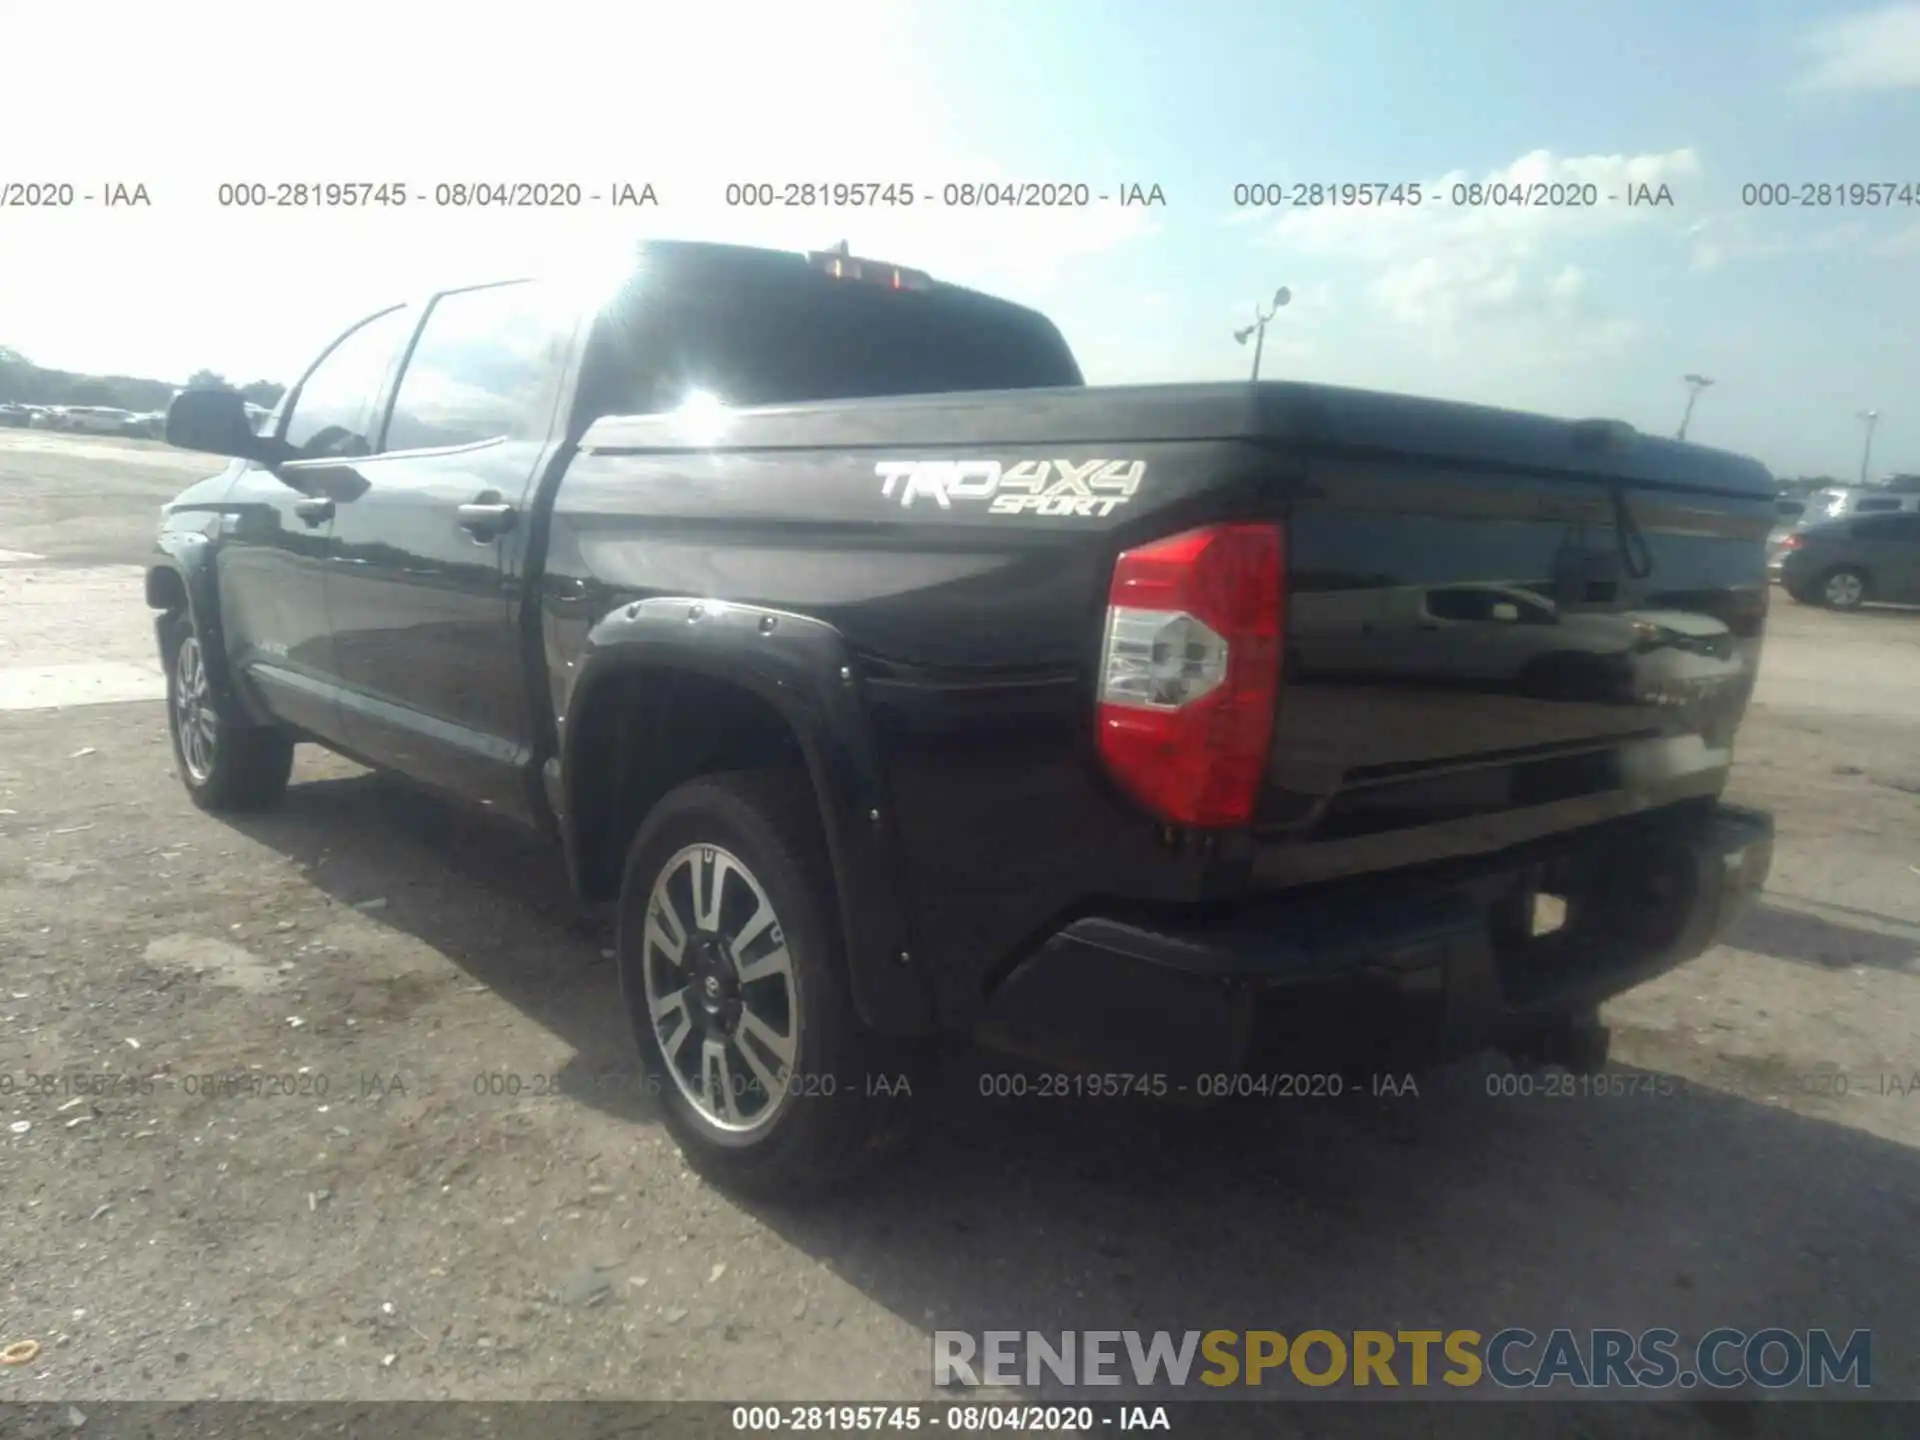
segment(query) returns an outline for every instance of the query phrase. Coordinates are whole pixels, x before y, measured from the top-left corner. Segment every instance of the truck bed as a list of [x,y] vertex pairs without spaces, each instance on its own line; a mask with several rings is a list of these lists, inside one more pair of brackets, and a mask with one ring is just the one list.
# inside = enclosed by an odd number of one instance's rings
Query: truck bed
[[[688,433],[674,416],[608,417],[592,426],[555,499],[547,583],[550,668],[564,710],[565,665],[596,616],[618,602],[664,596],[710,597],[805,614],[833,625],[857,654],[923,930],[974,979],[1021,940],[1112,896],[1193,903],[1485,852],[1720,791],[1758,663],[1766,602],[1763,542],[1773,518],[1773,482],[1758,463],[1620,427],[1308,384],[1038,389],[732,411],[720,432]],[[1285,659],[1266,790],[1255,825],[1184,849],[1103,781],[1091,741],[1094,679],[1109,576],[1121,550],[1193,525],[1250,517],[1280,521],[1286,542]],[[886,488],[883,465],[985,459],[1003,468],[1139,461],[1138,491],[1103,514],[993,513],[987,492],[939,499]]]

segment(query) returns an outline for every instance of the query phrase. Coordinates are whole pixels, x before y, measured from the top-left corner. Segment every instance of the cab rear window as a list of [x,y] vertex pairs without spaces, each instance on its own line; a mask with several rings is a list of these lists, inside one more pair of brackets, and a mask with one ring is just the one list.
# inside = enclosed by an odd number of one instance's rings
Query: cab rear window
[[622,316],[604,317],[597,340],[603,389],[592,407],[598,414],[651,413],[674,409],[697,393],[736,407],[955,392],[1082,385],[1079,368],[1057,328],[1040,313],[951,287],[909,291],[808,275],[788,283],[662,298]]

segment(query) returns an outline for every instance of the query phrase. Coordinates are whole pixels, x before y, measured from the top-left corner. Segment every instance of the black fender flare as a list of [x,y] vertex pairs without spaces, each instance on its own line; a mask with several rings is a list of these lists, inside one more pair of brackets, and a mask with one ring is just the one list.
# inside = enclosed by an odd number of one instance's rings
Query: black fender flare
[[576,661],[560,719],[558,784],[548,787],[572,861],[577,849],[578,786],[594,783],[574,760],[574,738],[600,683],[635,667],[675,669],[741,687],[763,700],[785,720],[797,739],[813,784],[835,883],[854,1003],[864,1023],[881,1034],[903,1037],[925,1034],[933,1027],[933,990],[915,957],[910,877],[904,864],[855,657],[838,629],[814,618],[760,607],[692,598],[659,598],[622,605],[593,626]]
[[160,594],[161,574],[171,573],[179,582],[187,602],[187,613],[202,643],[203,657],[217,714],[226,723],[249,727],[273,723],[237,682],[230,665],[221,618],[214,562],[215,546],[208,536],[194,531],[163,532],[156,543],[161,557],[148,562],[144,595],[154,612],[155,638],[162,665],[167,665],[165,626],[169,614]]

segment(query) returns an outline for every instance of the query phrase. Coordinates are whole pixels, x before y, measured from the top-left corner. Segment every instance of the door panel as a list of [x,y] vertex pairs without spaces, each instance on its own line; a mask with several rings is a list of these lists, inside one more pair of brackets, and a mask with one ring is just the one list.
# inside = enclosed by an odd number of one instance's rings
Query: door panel
[[1901,514],[1872,522],[1879,532],[1875,537],[1875,574],[1882,599],[1904,603],[1920,603],[1920,515]]
[[385,384],[412,327],[416,312],[400,306],[362,321],[329,346],[282,406],[272,428],[302,457],[274,471],[249,464],[228,496],[217,569],[225,642],[234,671],[274,717],[322,739],[339,739],[338,668],[326,607],[332,518],[326,506],[302,489],[351,487],[353,456],[371,452],[370,434]]
[[550,433],[575,319],[544,285],[518,282],[438,296],[399,379],[381,455],[357,465],[365,489],[336,506],[328,596],[350,746],[370,760],[524,820],[534,815],[529,770],[534,736],[516,607],[503,557],[520,533],[533,485],[553,451]]
[[331,735],[335,728],[333,647],[323,604],[330,524],[310,524],[293,510],[302,497],[264,468],[248,465],[227,497],[217,572],[225,642],[234,673],[255,692],[269,712],[287,724],[318,735]]
[[544,446],[521,440],[450,454],[382,456],[363,466],[368,491],[336,512],[329,597],[351,745],[369,760],[516,813],[525,807],[518,774],[529,757],[531,734],[517,627],[504,588],[499,544],[461,528],[459,509],[486,493],[523,500]]

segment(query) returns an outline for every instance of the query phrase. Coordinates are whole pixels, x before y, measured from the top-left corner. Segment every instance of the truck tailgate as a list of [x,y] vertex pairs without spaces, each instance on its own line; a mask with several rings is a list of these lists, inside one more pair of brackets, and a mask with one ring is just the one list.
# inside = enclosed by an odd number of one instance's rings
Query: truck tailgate
[[1719,794],[1757,671],[1767,599],[1763,544],[1773,518],[1774,485],[1762,466],[1735,456],[1642,436],[1611,422],[1576,422],[1357,392],[1316,390],[1289,439],[1307,467],[1290,512],[1285,674],[1261,816],[1260,879],[1286,885],[1478,852],[1686,798]]

